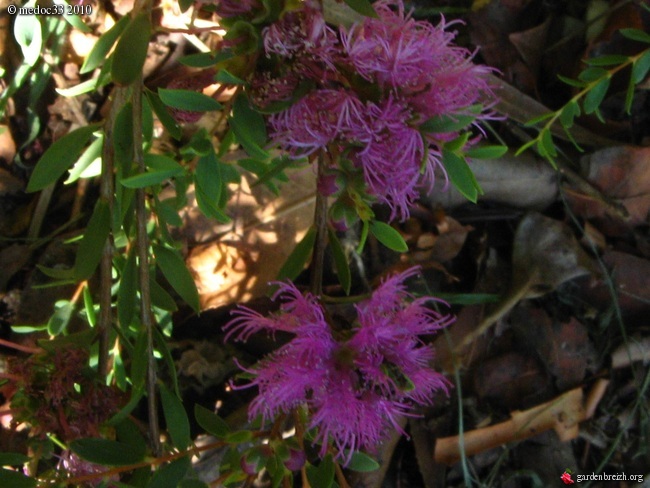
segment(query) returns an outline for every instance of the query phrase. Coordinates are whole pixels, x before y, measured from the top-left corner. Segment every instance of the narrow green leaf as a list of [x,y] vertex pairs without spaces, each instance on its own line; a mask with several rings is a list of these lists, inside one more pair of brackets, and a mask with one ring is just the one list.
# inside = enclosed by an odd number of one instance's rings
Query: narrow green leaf
[[371,3],[369,0],[345,0],[345,3],[354,10],[359,13],[365,16],[370,17],[377,18],[378,16]]
[[608,75],[608,71],[601,67],[591,67],[582,71],[579,75],[579,79],[588,82],[593,82],[598,80]]
[[121,442],[97,438],[87,438],[73,441],[69,445],[71,450],[81,458],[96,464],[107,466],[125,466],[141,462],[144,458],[145,451],[132,445]]
[[180,63],[190,67],[201,68],[205,68],[213,66],[221,62],[233,58],[233,53],[225,50],[214,53],[198,53],[184,56],[178,60]]
[[98,39],[85,60],[80,70],[80,74],[84,74],[92,71],[103,64],[106,59],[108,54],[118,38],[127,26],[129,21],[129,16],[124,16]]
[[116,440],[128,444],[135,448],[138,452],[145,451],[147,447],[147,443],[134,421],[128,418],[115,425]]
[[138,277],[136,261],[136,247],[132,246],[129,252],[125,265],[123,267],[117,295],[117,313],[120,325],[123,331],[130,326],[136,310],[136,301],[138,286]]
[[508,150],[507,146],[494,145],[490,146],[481,146],[469,149],[465,153],[466,156],[471,158],[478,159],[495,159],[500,157],[504,155]]
[[145,92],[146,99],[162,124],[174,139],[180,140],[182,133],[182,131],[180,127],[173,117],[169,113],[157,94],[145,88]]
[[335,232],[330,228],[328,228],[328,238],[339,282],[346,294],[349,294],[351,286],[351,274],[348,261],[342,246]]
[[634,62],[632,71],[631,78],[634,84],[638,84],[644,80],[650,68],[650,48],[639,58]]
[[[63,6],[64,10],[63,15],[63,19],[74,28],[82,32],[87,33],[92,32],[92,29],[86,25],[78,15],[69,12],[68,3],[64,0],[53,0],[54,4]],[[86,6],[80,5],[78,6],[83,9],[91,6],[89,5]],[[88,9],[89,10],[92,12],[92,10]]]
[[534,126],[543,121],[551,118],[555,114],[552,112],[548,112],[532,119],[528,121],[524,124],[526,127],[530,127]]
[[576,100],[571,100],[564,106],[560,114],[559,120],[561,124],[565,129],[569,129],[573,126],[575,117],[579,116],[581,111],[579,105]]
[[153,276],[151,276],[150,281],[150,287],[152,302],[154,306],[163,310],[173,312],[178,309],[176,303],[171,295],[155,281]]
[[37,488],[37,480],[32,478],[28,477],[21,472],[4,469],[0,469],[0,486],[14,488]]
[[167,428],[169,433],[174,447],[180,450],[184,450],[188,448],[191,442],[190,435],[190,426],[186,411],[180,399],[175,394],[168,390],[164,384],[160,384],[160,391],[161,401]]
[[235,444],[239,444],[251,441],[253,439],[253,435],[251,431],[247,430],[243,430],[239,431],[233,432],[227,435],[226,440],[228,443]]
[[66,185],[77,181],[93,162],[99,158],[100,158],[104,139],[104,137],[102,133],[84,152],[75,163],[73,167],[70,169],[68,178],[64,182]]
[[217,414],[198,404],[195,404],[194,411],[194,415],[197,422],[206,432],[220,439],[225,438],[231,431],[231,430],[227,423],[219,416]]
[[111,218],[108,203],[102,200],[98,200],[93,213],[86,229],[78,250],[75,262],[75,278],[80,281],[90,278],[99,264],[105,244],[109,234],[111,225]]
[[581,88],[585,87],[588,84],[585,82],[580,80],[576,80],[557,74],[558,78],[566,84],[574,87]]
[[316,229],[313,227],[310,228],[301,240],[295,247],[278,273],[277,280],[281,281],[286,280],[293,280],[300,274],[312,253],[316,237]]
[[212,98],[202,93],[189,90],[177,89],[170,89],[158,88],[158,94],[162,102],[168,106],[177,109],[198,112],[202,112],[218,110],[222,108],[221,104]]
[[479,194],[483,194],[474,175],[464,158],[461,157],[447,150],[443,150],[443,164],[447,172],[449,178],[454,187],[471,202],[476,203]]
[[33,192],[41,190],[53,183],[76,161],[79,155],[92,135],[97,129],[98,125],[95,124],[79,128],[71,132],[54,142],[46,152],[42,156],[38,162],[32,174],[26,190],[28,192]]
[[268,170],[261,175],[258,180],[254,182],[252,186],[256,186],[261,184],[265,184],[274,178],[278,177],[284,174],[284,170],[296,163],[296,161],[287,156],[282,156],[273,160],[269,166]]
[[57,336],[66,330],[74,312],[74,305],[67,300],[59,300],[54,306],[54,312],[47,324],[47,331],[49,335]]
[[142,12],[135,17],[124,30],[118,42],[113,55],[113,60],[111,72],[113,81],[119,85],[128,85],[132,83],[141,75],[148,49],[149,42],[151,34],[151,21],[147,13]]
[[650,35],[644,31],[638,29],[632,28],[625,28],[618,31],[626,38],[645,43],[650,44]]
[[0,455],[0,466],[19,466],[27,463],[30,459],[29,457],[19,453],[6,452],[2,452]]
[[250,156],[257,159],[264,160],[269,158],[269,153],[260,147],[266,143],[266,131],[264,119],[261,114],[253,110],[250,106],[247,98],[240,94],[235,100],[232,116],[229,119],[229,124],[239,142]]
[[370,231],[377,239],[380,242],[385,246],[397,252],[408,252],[408,246],[399,232],[389,225],[379,221],[373,220],[370,224]]
[[147,337],[145,331],[139,333],[136,339],[133,354],[131,358],[131,381],[133,386],[133,390],[140,390],[144,388],[148,362],[147,349]]
[[545,130],[540,133],[540,142],[542,146],[547,157],[553,158],[557,156],[557,152],[550,130]]
[[585,60],[585,63],[591,66],[606,66],[619,65],[625,63],[629,58],[623,55],[603,55],[598,57]]
[[94,78],[82,82],[76,85],[72,86],[68,88],[56,88],[56,91],[59,95],[70,98],[75,97],[88,92],[95,91],[98,87],[98,83],[100,82],[100,78]]
[[605,97],[609,87],[611,79],[609,78],[604,78],[591,89],[587,94],[584,100],[583,104],[584,112],[588,114],[594,113],[598,108],[602,102]]
[[379,467],[379,463],[374,459],[368,455],[362,452],[357,451],[353,452],[349,462],[346,466],[347,469],[358,472],[369,472],[376,471]]
[[90,290],[87,284],[83,289],[84,308],[86,313],[86,315],[88,322],[91,327],[95,327],[96,323],[97,323],[97,319],[95,311],[94,304]]
[[429,119],[422,124],[419,127],[422,132],[429,133],[440,133],[455,132],[465,128],[473,122],[476,118],[476,116],[470,115],[441,115]]
[[246,82],[240,78],[234,75],[225,69],[220,69],[217,74],[215,80],[220,83],[232,85],[244,85]]
[[128,188],[142,188],[162,184],[165,180],[183,173],[183,168],[179,166],[179,168],[171,169],[148,171],[123,179],[119,182],[124,186]]
[[199,296],[193,279],[178,251],[159,245],[154,245],[154,252],[156,259],[156,264],[161,270],[166,279],[183,300],[197,312],[200,310]]
[[159,468],[153,475],[146,488],[177,488],[183,478],[191,467],[191,460],[187,457],[176,460]]

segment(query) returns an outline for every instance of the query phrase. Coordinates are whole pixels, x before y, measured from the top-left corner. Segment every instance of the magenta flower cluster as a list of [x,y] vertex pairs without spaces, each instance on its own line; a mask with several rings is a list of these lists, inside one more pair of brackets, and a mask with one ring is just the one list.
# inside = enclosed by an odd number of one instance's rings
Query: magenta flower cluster
[[342,29],[338,33],[326,25],[321,12],[316,5],[307,2],[303,9],[287,14],[279,21],[263,30],[263,40],[266,57],[279,59],[280,71],[261,71],[252,82],[253,100],[262,107],[291,98],[302,84],[312,83],[309,93],[285,110],[270,116],[271,138],[296,158],[307,156],[318,150],[334,147],[362,171],[369,193],[392,208],[391,218],[405,219],[420,187],[433,185],[435,168],[445,171],[441,163],[441,147],[444,142],[456,137],[459,133],[427,134],[420,130],[421,124],[434,117],[472,114],[478,120],[492,117],[489,109],[477,114],[472,107],[493,97],[485,75],[490,69],[472,64],[472,52],[452,45],[455,34],[446,30],[451,24],[443,21],[436,27],[427,22],[414,20],[405,10],[401,1],[380,0],[373,5],[379,17],[368,18],[348,30]]
[[232,336],[244,341],[252,334],[264,330],[272,332],[283,331],[293,334],[294,338],[248,371],[255,377],[248,386],[258,386],[259,393],[249,407],[250,418],[260,415],[265,422],[304,404],[308,407],[311,421],[309,428],[316,429],[315,441],[322,444],[321,454],[325,455],[331,442],[337,448],[339,459],[348,460],[345,453],[377,446],[390,426],[399,429],[398,417],[411,414],[413,406],[429,404],[435,392],[442,390],[446,392],[448,384],[444,377],[432,369],[433,350],[423,342],[422,336],[434,333],[453,322],[453,317],[430,310],[425,304],[432,299],[428,297],[415,299],[406,291],[405,280],[417,273],[419,268],[413,268],[383,282],[368,300],[356,305],[357,319],[346,337],[335,337],[323,307],[314,296],[301,294],[293,284],[282,283],[273,300],[282,299],[281,311],[267,318],[243,306],[233,313],[237,316],[226,326],[228,338]]

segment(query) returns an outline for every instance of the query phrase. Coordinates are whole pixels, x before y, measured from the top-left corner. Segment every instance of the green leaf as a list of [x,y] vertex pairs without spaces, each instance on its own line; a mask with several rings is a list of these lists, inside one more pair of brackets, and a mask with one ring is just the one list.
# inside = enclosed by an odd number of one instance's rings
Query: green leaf
[[232,52],[225,50],[214,53],[211,52],[207,53],[198,53],[184,56],[178,60],[180,63],[190,67],[199,68],[205,68],[213,66],[223,61],[230,59],[234,56]]
[[631,78],[635,84],[637,84],[644,80],[650,68],[650,50],[647,50],[643,55],[634,62],[632,70]]
[[354,10],[359,13],[365,16],[377,18],[378,16],[371,3],[369,0],[345,0],[345,3]]
[[195,404],[194,411],[194,415],[197,422],[206,432],[220,439],[224,438],[229,434],[231,430],[227,423],[219,416],[217,414],[198,404]]
[[171,295],[155,281],[153,275],[150,278],[150,287],[152,302],[155,307],[168,311],[173,312],[178,309],[176,303]]
[[[85,24],[77,14],[68,13],[68,3],[64,0],[54,0],[54,4],[63,6],[64,10],[63,19],[74,28],[82,32],[87,33],[92,32],[92,29]],[[91,7],[88,5],[84,8]]]
[[103,64],[106,59],[108,54],[118,38],[127,26],[129,22],[129,16],[124,16],[114,25],[100,37],[94,45],[84,62],[80,70],[80,74],[84,74],[92,71]]
[[422,132],[429,133],[441,133],[456,132],[466,127],[476,119],[476,116],[472,115],[441,115],[429,119],[422,124],[419,127]]
[[139,451],[145,451],[147,447],[147,443],[134,421],[128,418],[115,425],[116,440],[127,444]]
[[470,149],[465,152],[465,156],[476,159],[495,159],[500,157],[504,155],[508,150],[508,146],[492,145],[490,146],[482,146]]
[[[14,21],[13,30],[14,36],[22,51],[24,57],[23,62],[30,66],[34,66],[39,59],[42,51],[43,43],[43,28],[40,21],[41,16],[35,15],[17,15]],[[35,2],[31,1],[25,4],[26,7],[35,7]]]
[[331,488],[334,482],[335,470],[334,463],[330,454],[328,454],[320,463],[318,467],[316,467],[310,464],[306,467],[307,476],[312,488]]
[[220,83],[234,85],[244,85],[246,82],[240,78],[232,74],[225,69],[221,69],[217,74],[215,80]]
[[253,435],[251,431],[247,430],[243,430],[239,431],[233,432],[227,435],[226,440],[228,443],[235,444],[239,444],[251,441],[253,439]]
[[94,78],[82,82],[76,85],[72,86],[68,88],[56,88],[56,92],[60,95],[69,98],[78,96],[82,94],[90,92],[96,90],[98,87],[98,83],[102,83],[100,78]]
[[76,161],[79,155],[92,135],[99,127],[95,124],[83,127],[70,132],[52,144],[39,160],[32,174],[26,190],[28,192],[33,192],[41,190],[53,183]]
[[347,469],[358,472],[369,472],[376,471],[380,466],[378,462],[374,459],[368,455],[362,452],[357,451],[353,452],[349,462],[346,466]]
[[603,77],[608,75],[608,71],[601,67],[591,67],[582,71],[579,75],[579,79],[588,82],[593,82],[598,80]]
[[99,264],[106,241],[110,232],[111,222],[110,210],[107,201],[99,200],[96,205],[79,247],[75,261],[75,278],[80,281],[90,278]]
[[194,1],[192,0],[179,0],[179,6],[181,10],[183,13],[187,11],[194,3]]
[[566,84],[574,87],[581,88],[585,87],[587,84],[586,82],[569,78],[566,77],[558,74],[558,78]]
[[584,100],[583,105],[584,110],[586,114],[590,114],[596,111],[602,102],[608,90],[610,84],[611,78],[604,78],[591,89],[587,94]]
[[191,463],[188,457],[183,457],[163,466],[156,471],[147,485],[146,488],[177,488],[179,484],[191,467]]
[[645,43],[650,44],[650,34],[638,29],[630,28],[625,28],[618,31],[626,38]]
[[1,452],[0,455],[0,466],[18,466],[27,463],[30,459],[29,457],[19,453]]
[[156,259],[156,264],[160,269],[167,280],[174,289],[183,299],[189,305],[198,313],[200,309],[199,296],[193,278],[180,255],[177,251],[160,245],[154,245],[154,252]]
[[370,224],[370,231],[377,239],[380,242],[385,246],[397,252],[408,252],[408,246],[399,232],[389,225],[379,221],[373,220]]
[[328,238],[339,282],[346,294],[349,294],[351,286],[351,275],[348,260],[341,244],[335,232],[330,228],[328,228]]
[[189,90],[177,89],[170,89],[158,88],[158,94],[162,102],[168,106],[180,110],[199,112],[218,110],[222,108],[221,104],[212,98],[202,93]]
[[561,111],[559,119],[562,126],[567,129],[571,128],[573,126],[575,117],[579,116],[581,112],[579,105],[576,100],[570,100]]
[[122,330],[126,330],[130,325],[134,316],[136,308],[136,304],[138,276],[138,269],[136,263],[136,246],[132,246],[130,250],[122,272],[117,295],[117,314]]
[[284,170],[297,162],[286,155],[273,160],[269,166],[268,170],[261,175],[258,180],[253,183],[253,187],[261,184],[265,184],[274,178],[279,177],[284,174]]
[[551,118],[554,114],[553,112],[550,112],[543,114],[532,119],[528,121],[524,124],[526,127],[530,127],[534,126],[543,121]]
[[162,124],[174,139],[179,140],[182,135],[182,131],[180,127],[173,117],[169,113],[157,94],[145,88],[145,92],[146,99]]
[[163,384],[160,384],[160,400],[162,403],[167,429],[172,440],[172,444],[179,450],[183,451],[189,447],[191,442],[190,435],[190,422],[187,417],[187,413],[180,399]]
[[142,12],[137,15],[129,24],[125,29],[118,42],[113,55],[113,60],[111,72],[113,81],[119,85],[128,85],[134,82],[141,74],[147,54],[149,42],[151,34],[151,21],[148,13]]
[[121,442],[98,438],[86,438],[72,441],[69,446],[72,451],[83,459],[93,463],[108,466],[125,466],[135,464],[141,462],[144,458],[145,450],[140,447],[136,447],[132,445]]
[[306,233],[299,243],[295,247],[278,273],[277,280],[282,281],[287,280],[293,280],[300,274],[312,253],[316,237],[316,229],[312,226]]
[[478,196],[483,193],[474,175],[465,159],[450,151],[443,150],[443,164],[446,170],[451,183],[456,187],[459,192],[472,202],[476,203]]
[[164,182],[165,180],[183,173],[184,171],[183,167],[177,164],[177,168],[159,169],[138,174],[121,180],[120,183],[127,188],[143,188],[160,184]]
[[261,114],[253,110],[250,106],[247,98],[241,95],[235,99],[232,116],[229,119],[229,124],[239,142],[250,156],[257,159],[264,160],[269,158],[269,153],[260,147],[266,143],[266,131],[264,119]]
[[133,163],[134,135],[133,126],[133,106],[131,102],[126,102],[120,109],[113,124],[113,142],[115,165],[118,170],[118,175],[122,176],[130,174]]
[[147,337],[146,332],[142,331],[138,335],[135,342],[133,354],[131,358],[131,381],[133,386],[133,390],[142,390],[144,387],[148,365],[147,346]]
[[591,66],[604,66],[619,65],[625,63],[629,58],[623,55],[603,55],[598,57],[585,60],[585,63]]
[[88,322],[91,327],[95,327],[97,322],[97,318],[91,293],[89,288],[87,284],[83,289],[84,308],[86,313],[86,315]]
[[543,130],[540,134],[538,149],[541,149],[540,153],[544,156],[549,158],[553,158],[557,156],[557,153],[550,130]]
[[489,303],[497,303],[499,300],[499,295],[495,294],[469,293],[464,294],[448,293],[440,293],[436,292],[436,297],[452,305],[473,305]]
[[64,184],[69,184],[77,181],[93,162],[100,158],[104,139],[103,133],[86,149],[86,150],[79,158],[69,172],[69,175]]
[[[14,488],[37,488],[37,480],[32,478],[28,477],[22,473],[17,471],[13,471],[5,469],[0,469],[0,486]],[[17,17],[20,18],[21,16]]]

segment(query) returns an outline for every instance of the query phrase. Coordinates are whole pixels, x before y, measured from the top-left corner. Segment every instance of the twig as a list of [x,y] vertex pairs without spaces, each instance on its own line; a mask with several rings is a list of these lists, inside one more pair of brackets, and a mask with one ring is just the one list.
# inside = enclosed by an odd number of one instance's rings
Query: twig
[[0,338],[0,346],[4,346],[10,348],[23,352],[33,354],[39,354],[45,351],[41,348],[25,346],[9,341]]
[[[144,189],[138,188],[135,195],[136,205],[137,253],[139,261],[140,295],[141,299],[141,321],[147,337],[147,346],[146,351],[148,364],[146,382],[149,423],[149,433],[152,450],[157,456],[160,452],[160,434],[158,422],[158,416],[156,394],[156,384],[157,380],[156,365],[154,354],[153,321],[151,313],[152,305],[151,301],[149,263],[149,241],[147,231],[147,213]],[[144,173],[146,171],[142,146],[142,100],[141,96],[142,74],[139,78],[135,83],[132,98],[134,147],[134,160],[140,173]]]
[[[98,375],[104,382],[108,373],[109,343],[109,334],[112,323],[112,264],[113,250],[111,232],[105,243],[100,264],[100,280],[99,301],[100,309],[98,321],[99,342],[98,363]],[[104,142],[102,150],[102,170],[100,188],[100,200],[106,202],[111,215],[113,211],[114,189],[114,151],[113,128],[115,120],[126,100],[127,91],[123,88],[117,88],[114,92],[114,97],[109,115],[104,126]]]
[[317,296],[321,295],[322,289],[324,259],[327,237],[327,197],[319,191],[319,185],[323,177],[324,171],[324,155],[322,150],[318,157],[317,167],[318,174],[317,179],[316,198],[314,220],[314,224],[316,228],[316,236],[311,266],[310,279],[310,289],[313,294]]

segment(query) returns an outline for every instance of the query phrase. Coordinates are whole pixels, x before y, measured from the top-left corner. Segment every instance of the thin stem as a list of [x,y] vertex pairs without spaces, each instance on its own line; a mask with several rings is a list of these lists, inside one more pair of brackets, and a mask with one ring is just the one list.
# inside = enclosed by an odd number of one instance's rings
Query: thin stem
[[[154,322],[151,312],[152,308],[150,286],[149,257],[149,240],[147,232],[147,213],[144,189],[136,189],[136,209],[137,251],[139,263],[140,292],[141,302],[141,322],[146,334],[147,342],[146,352],[147,356],[147,370],[146,383],[149,425],[149,434],[152,450],[157,456],[160,452],[160,432],[158,422],[158,416],[156,387],[157,377],[154,353]],[[146,171],[142,146],[142,121],[141,117],[142,109],[142,76],[136,81],[132,97],[134,142],[134,160],[140,173],[144,173]]]
[[0,338],[0,346],[4,346],[10,348],[23,352],[33,354],[38,354],[44,352],[44,350],[40,348],[35,347],[25,346],[9,341]]
[[[111,233],[110,232],[103,249],[100,265],[99,316],[97,325],[99,336],[98,369],[98,374],[103,383],[108,373],[109,345],[110,330],[112,323],[112,265],[113,249]],[[102,168],[100,188],[100,200],[107,203],[111,216],[113,212],[114,194],[114,154],[113,126],[118,114],[125,102],[128,90],[124,88],[116,88],[110,113],[104,126],[104,142],[102,150]]]
[[323,271],[324,263],[324,257],[327,241],[327,214],[328,210],[327,199],[319,190],[325,170],[324,155],[323,150],[319,154],[317,162],[317,183],[314,222],[316,230],[316,236],[311,266],[310,283],[310,289],[313,294],[317,296],[322,294]]

